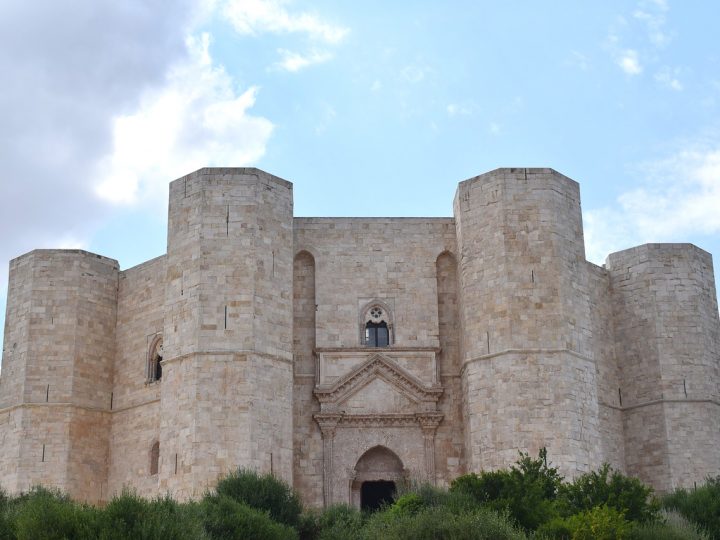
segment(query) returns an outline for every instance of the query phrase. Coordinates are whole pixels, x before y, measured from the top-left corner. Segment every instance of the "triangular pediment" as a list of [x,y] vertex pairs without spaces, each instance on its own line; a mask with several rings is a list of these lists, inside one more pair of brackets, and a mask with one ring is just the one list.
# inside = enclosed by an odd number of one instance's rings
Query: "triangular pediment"
[[357,388],[349,395],[337,402],[337,408],[348,414],[373,414],[402,413],[415,412],[418,402],[415,396],[409,395],[390,382],[385,380],[381,375],[371,379],[361,387]]
[[346,375],[337,380],[330,387],[319,387],[315,388],[315,394],[321,403],[333,403],[337,405],[345,403],[359,407],[363,400],[382,399],[388,400],[399,407],[413,403],[428,402],[436,402],[442,393],[442,389],[437,386],[428,386],[404,369],[391,359],[376,353],[365,362]]

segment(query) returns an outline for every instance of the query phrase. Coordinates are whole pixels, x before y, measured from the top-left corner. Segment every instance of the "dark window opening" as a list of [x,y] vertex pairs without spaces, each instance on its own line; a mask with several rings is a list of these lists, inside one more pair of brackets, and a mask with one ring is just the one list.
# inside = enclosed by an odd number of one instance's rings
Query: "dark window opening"
[[156,381],[162,379],[162,368],[161,364],[162,360],[162,356],[157,355],[155,359],[153,366],[152,380]]
[[376,347],[387,347],[389,344],[389,330],[386,322],[382,322],[378,323],[368,322],[365,329],[365,342],[367,346]]
[[393,502],[396,489],[394,481],[367,481],[362,483],[361,488],[361,510],[376,511]]
[[151,449],[150,456],[150,476],[158,474],[159,462],[159,442],[156,441],[153,445]]

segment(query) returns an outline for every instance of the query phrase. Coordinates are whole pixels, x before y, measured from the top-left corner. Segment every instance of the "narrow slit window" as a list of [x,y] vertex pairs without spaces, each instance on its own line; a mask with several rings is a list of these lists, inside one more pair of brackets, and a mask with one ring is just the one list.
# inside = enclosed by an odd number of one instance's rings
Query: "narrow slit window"
[[159,442],[157,441],[151,446],[150,457],[150,466],[149,468],[151,476],[158,474],[159,466]]

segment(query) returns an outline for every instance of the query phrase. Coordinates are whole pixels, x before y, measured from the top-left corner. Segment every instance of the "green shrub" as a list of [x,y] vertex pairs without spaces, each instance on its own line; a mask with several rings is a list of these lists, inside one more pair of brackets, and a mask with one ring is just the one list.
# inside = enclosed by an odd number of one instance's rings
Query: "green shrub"
[[250,507],[226,496],[219,496],[207,495],[201,503],[204,527],[209,537],[214,540],[233,540],[237,539],[250,540],[296,540],[298,536],[296,531],[290,527],[273,521],[266,513]]
[[713,540],[720,540],[720,476],[708,480],[704,485],[692,490],[678,489],[663,498],[662,503],[666,509],[675,510],[692,522],[703,528]]
[[274,520],[280,523],[295,527],[299,525],[302,508],[298,495],[286,484],[269,474],[261,476],[252,471],[241,469],[228,475],[220,480],[216,488],[216,494],[226,496],[253,508],[267,511]]
[[657,520],[660,508],[659,502],[652,496],[652,488],[645,485],[638,479],[626,476],[610,468],[609,464],[604,464],[599,470],[584,474],[572,482],[561,485],[558,497],[558,506],[562,514],[567,516],[579,513],[603,505],[624,513],[626,520],[637,522],[649,522]]
[[129,490],[123,490],[122,494],[112,499],[102,511],[100,518],[100,533],[104,540],[132,538],[140,538],[141,528],[148,515],[148,501]]
[[589,510],[570,516],[566,521],[571,532],[571,536],[572,540],[622,540],[630,538],[632,530],[632,524],[624,518],[623,513],[614,508],[604,505],[594,507]]
[[319,511],[311,509],[304,512],[300,515],[299,522],[296,528],[300,540],[317,540],[320,533],[319,516]]
[[424,508],[414,515],[408,513],[378,512],[370,517],[365,530],[365,538],[375,540],[427,540],[444,539],[467,540],[505,540],[526,539],[525,534],[513,526],[508,518],[486,508],[478,508],[473,511],[457,514],[441,506]]
[[200,511],[196,503],[180,504],[169,497],[147,500],[128,490],[124,490],[121,495],[112,499],[105,508],[97,511],[97,539],[102,540],[128,540],[132,539],[153,540],[192,540],[205,538]]
[[555,540],[570,540],[572,537],[572,530],[567,518],[555,517],[539,527],[535,533],[534,538],[544,540],[554,539]]
[[11,507],[12,500],[2,488],[0,488],[0,540],[13,540],[15,536],[14,528],[9,516],[9,511]]
[[462,476],[452,482],[450,492],[469,494],[477,503],[498,511],[507,511],[512,519],[526,530],[533,530],[557,516],[554,502],[562,480],[556,468],[547,466],[546,449],[542,448],[537,459],[530,458],[527,454],[521,453],[520,458],[509,470],[502,470]]
[[403,495],[396,500],[388,510],[390,513],[398,515],[402,514],[413,515],[417,514],[421,510],[426,507],[425,501],[423,499],[418,493],[408,493]]
[[319,532],[317,536],[318,540],[355,540],[363,538],[363,531],[364,521],[363,514],[355,508],[344,504],[337,504],[327,508],[319,515],[318,522]]
[[708,540],[709,536],[700,531],[698,527],[676,512],[672,511],[664,514],[661,520],[654,522],[639,524],[634,530],[631,537],[634,540]]
[[68,497],[58,491],[40,487],[34,487],[29,493],[18,498],[10,512],[9,518],[13,521],[13,533],[18,540],[59,540],[63,539],[94,540],[97,536],[95,528],[96,512],[93,508],[73,503]]

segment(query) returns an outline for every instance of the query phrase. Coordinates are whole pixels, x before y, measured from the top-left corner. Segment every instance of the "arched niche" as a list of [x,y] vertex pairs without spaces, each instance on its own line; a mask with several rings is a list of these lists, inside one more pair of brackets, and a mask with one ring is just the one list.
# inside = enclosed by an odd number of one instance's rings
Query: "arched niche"
[[402,460],[391,450],[384,446],[375,446],[364,453],[358,460],[354,468],[351,486],[351,500],[356,507],[369,510],[377,509],[383,502],[387,503],[391,502],[398,484],[406,478],[406,472]]

